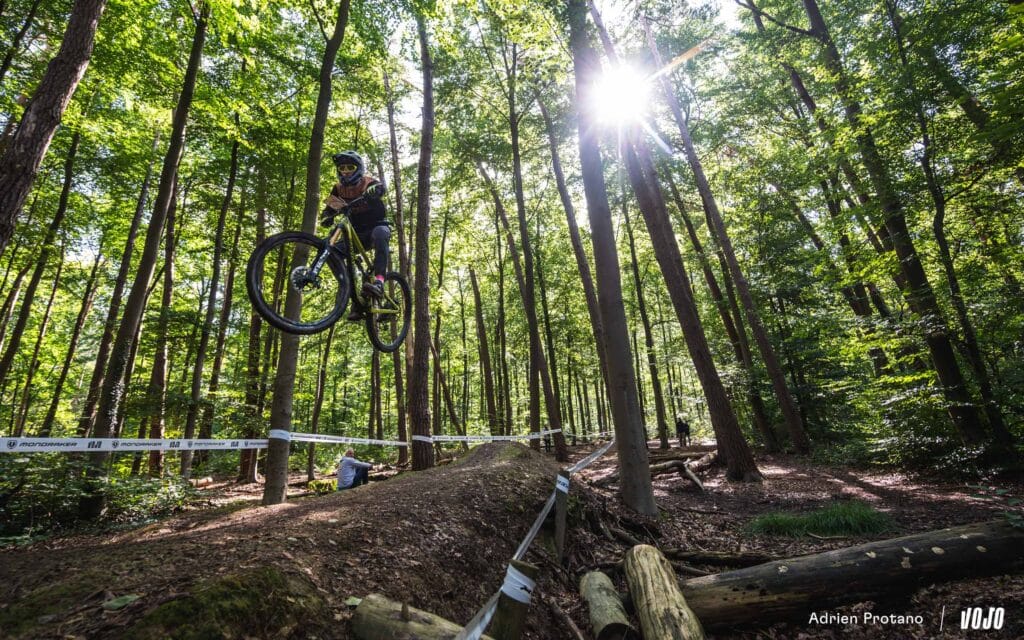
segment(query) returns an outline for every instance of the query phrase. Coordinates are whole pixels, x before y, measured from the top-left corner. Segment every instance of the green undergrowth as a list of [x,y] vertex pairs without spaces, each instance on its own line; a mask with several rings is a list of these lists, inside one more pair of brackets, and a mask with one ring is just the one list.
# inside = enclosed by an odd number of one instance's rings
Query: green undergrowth
[[90,571],[78,574],[73,574],[62,580],[33,590],[9,606],[0,609],[0,638],[16,638],[23,632],[34,630],[37,626],[51,618],[57,618],[79,606],[93,594],[98,592],[107,583],[108,575],[101,571]]
[[751,521],[746,527],[747,532],[758,534],[795,537],[811,534],[826,536],[853,536],[877,534],[892,530],[894,526],[889,516],[876,510],[864,502],[853,500],[835,502],[823,508],[807,513],[798,513],[776,512],[764,514]]

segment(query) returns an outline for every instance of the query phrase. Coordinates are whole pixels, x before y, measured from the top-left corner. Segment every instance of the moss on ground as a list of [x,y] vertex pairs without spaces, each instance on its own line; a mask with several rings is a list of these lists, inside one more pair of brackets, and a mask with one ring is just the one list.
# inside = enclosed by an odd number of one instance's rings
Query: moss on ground
[[78,575],[69,575],[66,580],[36,589],[6,608],[0,608],[0,636],[14,638],[24,632],[33,630],[41,624],[45,624],[50,616],[58,616],[74,607],[81,605],[85,600],[103,588],[109,581],[109,575],[98,571],[92,571]]
[[131,640],[173,638],[177,640],[238,639],[249,637],[300,638],[314,638],[331,620],[328,607],[308,580],[283,573],[276,568],[266,567],[206,581],[194,588],[187,596],[170,601],[147,613],[124,636]]

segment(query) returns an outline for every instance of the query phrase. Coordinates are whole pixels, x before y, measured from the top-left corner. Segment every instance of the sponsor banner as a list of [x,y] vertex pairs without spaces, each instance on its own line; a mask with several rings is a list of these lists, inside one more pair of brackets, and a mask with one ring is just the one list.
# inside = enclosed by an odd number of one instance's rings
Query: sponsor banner
[[147,451],[156,450],[167,451],[190,450],[225,450],[258,449],[266,448],[268,440],[262,439],[144,439],[88,438],[0,438],[0,453],[25,453],[61,451],[68,452],[80,451],[89,452]]

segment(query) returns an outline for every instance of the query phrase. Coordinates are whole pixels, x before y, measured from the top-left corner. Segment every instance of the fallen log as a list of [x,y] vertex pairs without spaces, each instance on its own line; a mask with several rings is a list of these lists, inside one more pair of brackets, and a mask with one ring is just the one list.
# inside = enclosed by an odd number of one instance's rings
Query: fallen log
[[701,564],[715,566],[727,566],[746,567],[761,564],[772,561],[772,557],[764,554],[750,553],[738,553],[703,551],[684,551],[676,549],[666,549],[662,551],[670,559],[683,561],[695,564]]
[[682,640],[704,639],[704,633],[700,622],[681,591],[674,572],[669,562],[657,548],[649,545],[638,545],[627,552],[624,562],[626,578],[644,638]]
[[[682,476],[686,477],[693,481],[703,490],[703,486],[699,479],[694,475],[694,462],[687,462],[684,460],[668,460],[670,461],[650,465],[649,467],[652,478],[656,476],[668,473],[677,472]],[[593,481],[593,485],[604,486],[618,482],[619,478],[619,474],[617,471]],[[708,456],[700,459],[702,460]]]
[[794,619],[806,621],[812,611],[864,601],[887,602],[909,597],[917,587],[941,582],[1019,572],[1024,569],[1024,531],[1001,520],[933,531],[805,556],[775,561],[752,567],[684,581],[681,585],[686,600],[707,629]]
[[704,456],[693,462],[688,463],[689,469],[695,473],[701,472],[709,468],[714,464],[718,457],[718,452],[715,450],[709,452]]
[[593,571],[584,575],[580,581],[580,594],[587,603],[594,636],[597,640],[623,640],[639,638],[637,631],[629,621],[622,601],[608,576],[600,571]]
[[[355,610],[352,620],[352,631],[359,640],[391,640],[397,638],[415,638],[423,640],[452,640],[462,631],[463,627],[433,614],[391,600],[379,594],[370,594],[364,598]],[[481,637],[493,640],[487,635]]]

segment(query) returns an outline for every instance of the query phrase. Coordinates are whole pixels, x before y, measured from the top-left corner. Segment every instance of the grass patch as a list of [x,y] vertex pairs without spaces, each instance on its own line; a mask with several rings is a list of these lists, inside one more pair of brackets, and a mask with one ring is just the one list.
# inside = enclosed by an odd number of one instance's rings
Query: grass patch
[[828,536],[853,536],[883,533],[894,528],[891,518],[863,502],[853,500],[836,502],[826,507],[807,513],[797,513],[775,512],[758,516],[745,527],[749,533],[797,537],[809,534]]

